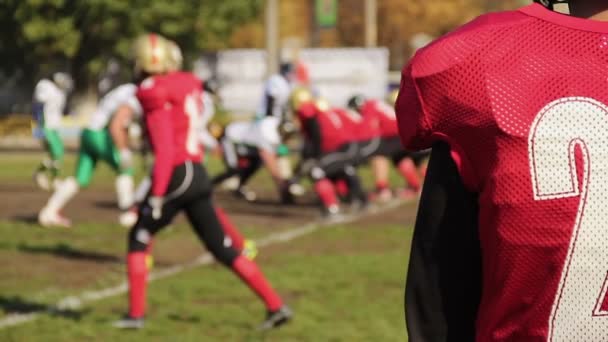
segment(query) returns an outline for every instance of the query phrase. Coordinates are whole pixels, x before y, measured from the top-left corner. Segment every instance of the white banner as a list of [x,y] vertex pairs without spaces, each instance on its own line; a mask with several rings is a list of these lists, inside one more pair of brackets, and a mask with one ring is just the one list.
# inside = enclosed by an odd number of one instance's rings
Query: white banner
[[[309,70],[310,79],[313,90],[325,98],[334,106],[344,106],[351,96],[358,94],[374,98],[384,98],[388,88],[388,67],[389,59],[388,48],[337,48],[335,49],[306,49],[300,50],[299,61],[305,64]],[[207,78],[213,73],[218,80],[220,85],[220,96],[225,108],[237,114],[253,114],[262,99],[263,84],[266,76],[266,52],[262,50],[231,50],[219,52],[216,61],[211,62],[204,59],[195,64],[195,73],[202,78]]]

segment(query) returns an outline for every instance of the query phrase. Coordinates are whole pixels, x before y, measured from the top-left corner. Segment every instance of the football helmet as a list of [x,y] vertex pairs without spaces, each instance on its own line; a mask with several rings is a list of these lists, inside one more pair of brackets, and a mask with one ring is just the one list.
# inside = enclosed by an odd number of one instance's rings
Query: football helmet
[[316,108],[320,111],[325,112],[331,109],[331,105],[330,104],[325,98],[320,97],[316,99],[315,104]]
[[300,106],[304,103],[312,100],[313,98],[311,93],[307,88],[299,87],[301,88],[297,88],[292,92],[291,97],[291,102],[290,100],[292,110],[297,111]]
[[136,38],[133,47],[133,55],[135,66],[135,71],[137,75],[143,72],[150,74],[161,74],[166,72],[169,64],[170,54],[167,40],[158,34],[152,33],[147,33]]
[[389,105],[394,106],[396,103],[399,92],[399,90],[397,89],[395,89],[390,92],[389,93],[386,100]]
[[551,10],[565,14],[569,14],[570,12],[569,4],[569,0],[534,0],[534,2],[539,3],[544,6]]
[[225,129],[221,124],[212,121],[208,124],[207,129],[210,134],[216,139],[220,139],[224,134]]
[[52,76],[52,81],[63,91],[67,93],[71,92],[73,89],[74,83],[72,78],[68,73],[62,72],[55,72]]
[[365,102],[365,97],[362,95],[357,95],[353,96],[348,100],[347,105],[348,108],[357,112],[360,112],[361,108]]
[[167,67],[167,71],[171,72],[181,70],[183,65],[183,57],[182,52],[178,44],[172,40],[168,40],[169,57],[167,60],[168,64]]

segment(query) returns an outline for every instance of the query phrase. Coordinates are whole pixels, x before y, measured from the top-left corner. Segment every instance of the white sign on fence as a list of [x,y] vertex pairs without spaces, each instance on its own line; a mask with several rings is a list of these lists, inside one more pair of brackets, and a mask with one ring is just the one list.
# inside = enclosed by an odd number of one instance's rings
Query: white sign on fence
[[[306,49],[300,50],[299,61],[305,64],[309,70],[311,84],[313,89],[335,106],[344,106],[349,97],[356,94],[360,94],[375,98],[382,98],[386,95],[388,84],[388,50],[384,48],[337,48],[335,49]],[[195,64],[195,73],[203,78],[207,78],[211,73],[215,74],[221,86],[220,95],[225,108],[238,114],[251,114],[256,110],[262,98],[263,85],[266,75],[266,54],[264,50],[230,50],[217,53],[217,60],[212,63],[208,61],[202,60]]]

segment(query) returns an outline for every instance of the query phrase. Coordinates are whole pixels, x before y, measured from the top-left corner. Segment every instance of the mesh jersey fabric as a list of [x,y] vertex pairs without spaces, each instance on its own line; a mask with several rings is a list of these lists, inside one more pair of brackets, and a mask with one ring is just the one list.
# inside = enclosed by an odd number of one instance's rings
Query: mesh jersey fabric
[[396,108],[400,132],[405,147],[411,149],[429,148],[437,139],[448,142],[466,188],[479,193],[479,231],[482,254],[482,297],[477,320],[477,341],[599,341],[608,339],[608,306],[605,299],[608,286],[608,106],[608,24],[560,15],[535,4],[518,10],[484,15],[421,50],[403,71],[401,88]]

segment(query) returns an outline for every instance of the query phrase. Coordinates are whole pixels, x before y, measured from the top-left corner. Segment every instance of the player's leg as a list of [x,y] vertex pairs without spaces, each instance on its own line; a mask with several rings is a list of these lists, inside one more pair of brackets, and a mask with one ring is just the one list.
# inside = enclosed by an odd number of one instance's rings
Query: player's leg
[[225,244],[225,236],[211,201],[210,195],[204,195],[192,202],[186,208],[186,214],[196,233],[208,249],[218,261],[232,269],[250,288],[254,292],[263,300],[268,312],[268,318],[261,328],[268,329],[284,323],[291,318],[291,313],[289,309],[285,307],[282,300],[276,292],[270,285],[256,264],[230,246]]
[[392,195],[389,185],[389,174],[390,166],[389,161],[386,157],[382,156],[376,156],[371,159],[370,163],[375,182],[375,187],[374,192],[372,196],[374,200],[382,201],[386,201],[391,199]]
[[260,157],[255,148],[247,147],[248,151],[245,155],[239,157],[238,173],[239,181],[239,185],[235,192],[236,196],[243,198],[249,201],[254,201],[257,197],[256,193],[251,190],[247,189],[246,185],[253,175],[259,170],[260,170],[263,163]]
[[117,196],[117,201],[119,209],[124,212],[133,206],[135,199],[135,194],[133,176],[133,169],[130,161],[126,161],[122,160],[119,152],[116,148],[108,131],[104,130],[99,132],[97,144],[100,157],[110,165],[113,169],[118,174],[115,181],[115,189]]
[[226,138],[221,140],[222,152],[223,160],[226,167],[225,171],[219,175],[215,176],[212,180],[212,185],[215,186],[222,183],[238,174],[238,157],[235,144]]
[[146,300],[146,283],[149,269],[147,263],[151,250],[151,245],[155,234],[170,223],[178,212],[182,209],[187,198],[200,191],[193,179],[193,164],[188,162],[177,167],[173,171],[170,182],[161,211],[161,218],[155,219],[152,215],[152,209],[147,198],[138,206],[138,221],[131,229],[128,235],[127,271],[129,286],[129,311],[127,316],[113,324],[119,328],[141,328],[143,324],[143,318],[145,314]]
[[215,208],[216,214],[226,237],[230,239],[230,245],[238,251],[241,254],[251,260],[254,260],[258,253],[257,245],[254,240],[247,239],[243,236],[236,226],[222,208],[221,208],[216,205]]
[[361,181],[357,173],[357,169],[352,165],[346,164],[341,175],[345,180],[348,186],[350,195],[353,200],[353,204],[359,206],[359,209],[366,207],[368,204],[368,197],[366,193],[363,188]]
[[409,157],[409,153],[404,151],[395,155],[392,159],[399,173],[405,181],[407,185],[405,189],[401,196],[407,199],[417,196],[421,189],[422,185],[422,179],[412,158]]
[[321,209],[323,214],[329,216],[336,215],[339,213],[340,209],[337,195],[333,184],[326,174],[322,167],[318,166],[314,166],[310,171],[310,178],[313,184],[314,190],[318,197],[321,203]]
[[61,215],[61,211],[65,206],[78,192],[81,187],[86,187],[90,183],[96,163],[96,157],[94,151],[91,149],[90,138],[84,130],[81,136],[80,148],[74,177],[67,177],[64,181],[60,182],[54,192],[49,199],[46,204],[40,212],[38,218],[39,223],[44,226],[60,226],[67,227],[71,226],[71,222],[66,218]]
[[148,262],[153,238],[159,231],[170,223],[178,212],[180,208],[177,202],[169,202],[164,204],[162,208],[162,216],[158,219],[152,218],[152,209],[145,200],[139,207],[138,221],[131,229],[128,235],[127,274],[129,286],[129,309],[127,317],[121,320],[117,321],[114,325],[119,328],[139,328],[143,327],[143,320],[146,310],[147,281],[149,270]]
[[46,190],[53,189],[56,182],[56,177],[58,176],[64,155],[64,146],[57,130],[45,128],[43,130],[44,139],[43,144],[48,154],[48,158],[45,158],[41,163],[34,174],[34,178],[39,187]]

